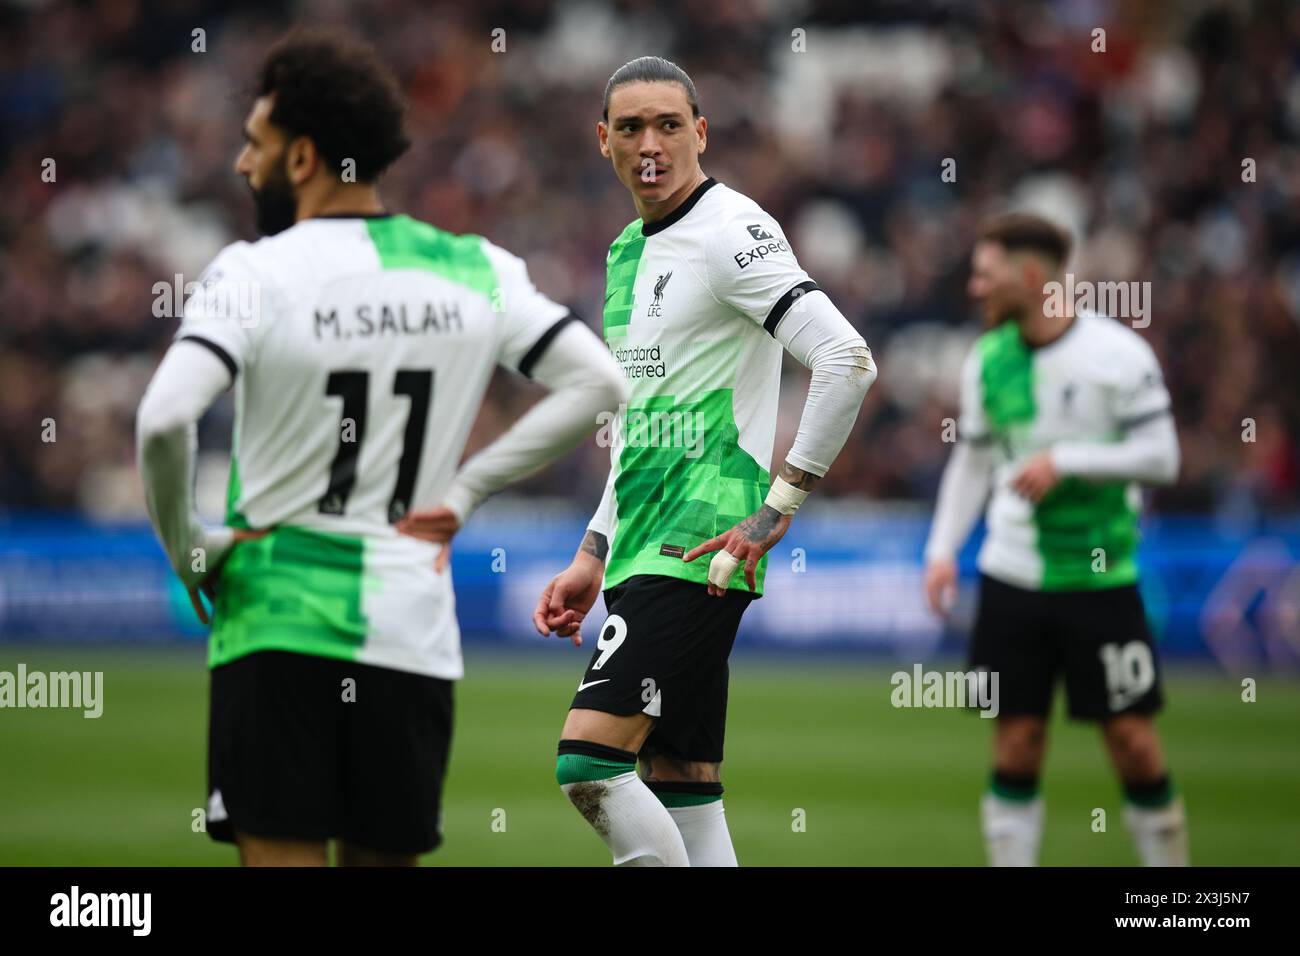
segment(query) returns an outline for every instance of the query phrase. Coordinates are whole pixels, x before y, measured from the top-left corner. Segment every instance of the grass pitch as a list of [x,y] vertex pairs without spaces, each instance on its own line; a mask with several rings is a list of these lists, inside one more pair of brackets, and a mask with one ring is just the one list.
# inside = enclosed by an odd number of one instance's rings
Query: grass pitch
[[[725,782],[727,815],[740,861],[745,865],[979,865],[984,862],[976,807],[988,773],[989,721],[947,710],[896,709],[891,706],[889,676],[897,667],[853,658],[733,657]],[[0,710],[0,865],[231,865],[236,852],[194,829],[194,810],[204,806],[207,680],[200,650],[193,650],[0,647],[0,670],[103,670],[104,714],[96,720],[68,710]],[[456,728],[444,798],[444,847],[423,859],[426,865],[608,865],[608,852],[560,793],[554,779],[555,741],[587,655],[556,642],[534,653],[472,653],[456,693]],[[1187,802],[1193,863],[1228,865],[1300,865],[1300,683],[1261,675],[1257,703],[1242,703],[1239,679],[1205,672],[1172,671],[1166,682],[1167,706],[1159,721],[1176,784]],[[1130,865],[1137,862],[1122,820],[1120,794],[1093,726],[1068,722],[1057,712],[1043,782],[1048,807],[1042,859],[1046,865]],[[1093,809],[1106,809],[1106,832],[1093,832]]]

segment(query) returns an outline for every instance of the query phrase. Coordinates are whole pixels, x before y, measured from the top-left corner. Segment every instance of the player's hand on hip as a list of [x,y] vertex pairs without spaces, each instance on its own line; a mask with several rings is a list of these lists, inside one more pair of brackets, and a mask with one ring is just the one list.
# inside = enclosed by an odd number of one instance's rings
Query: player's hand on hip
[[956,560],[949,558],[933,559],[926,565],[923,584],[924,593],[927,604],[932,612],[939,617],[946,617],[955,603],[956,598],[957,568]]
[[702,555],[717,551],[710,563],[707,586],[709,595],[724,596],[734,570],[743,562],[745,580],[751,592],[756,591],[756,569],[759,561],[784,535],[790,524],[792,516],[781,514],[767,504],[727,531],[693,548],[682,557],[684,561],[691,561]]
[[459,519],[451,509],[445,506],[439,506],[432,509],[410,513],[397,522],[395,526],[399,533],[406,534],[441,546],[435,562],[435,571],[440,574],[447,568],[450,559],[452,539],[461,527]]
[[187,588],[187,592],[193,608],[201,624],[206,626],[211,624],[210,617],[202,600],[201,593],[207,593],[204,589],[205,585],[201,584]]
[[533,616],[534,627],[545,637],[553,632],[560,638],[569,637],[575,646],[582,646],[581,623],[594,604],[603,580],[604,564],[595,558],[580,553],[571,565],[550,581],[541,594]]
[[199,620],[205,626],[211,624],[211,616],[204,605],[203,596],[215,605],[217,586],[221,569],[225,561],[241,541],[259,539],[269,533],[269,529],[262,530],[242,529],[233,529],[232,544],[222,557],[220,563],[199,583],[187,588],[189,598]]
[[1036,503],[1042,500],[1061,481],[1061,476],[1054,464],[1050,452],[1043,452],[1036,455],[1026,462],[1012,482],[1012,489],[1021,496]]

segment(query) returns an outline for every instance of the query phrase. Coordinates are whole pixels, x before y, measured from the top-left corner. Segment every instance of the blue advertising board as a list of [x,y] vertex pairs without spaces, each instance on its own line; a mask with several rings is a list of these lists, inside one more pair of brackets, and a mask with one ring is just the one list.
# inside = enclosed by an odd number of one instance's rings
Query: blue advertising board
[[[865,650],[909,661],[961,650],[974,608],[978,535],[962,553],[963,593],[948,623],[936,620],[923,604],[921,554],[930,516],[925,511],[853,507],[832,503],[805,510],[770,555],[765,594],[746,615],[737,648]],[[201,641],[204,634],[147,524],[97,525],[77,517],[40,515],[0,518],[0,641],[153,642]],[[1254,523],[1249,529],[1222,525],[1206,517],[1147,518],[1141,550],[1142,590],[1163,654],[1295,666],[1300,660],[1300,515]],[[567,508],[529,500],[491,501],[456,539],[452,562],[460,623],[466,644],[505,646],[539,640],[529,620],[541,589],[571,558],[585,527],[584,517]]]

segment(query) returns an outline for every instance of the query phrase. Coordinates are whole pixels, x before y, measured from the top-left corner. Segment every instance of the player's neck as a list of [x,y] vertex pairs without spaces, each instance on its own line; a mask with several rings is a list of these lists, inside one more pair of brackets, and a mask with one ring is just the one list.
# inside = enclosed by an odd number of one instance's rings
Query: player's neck
[[1019,323],[1021,336],[1025,343],[1032,348],[1039,348],[1052,344],[1067,333],[1075,321],[1074,314],[1059,316],[1047,315],[1043,308],[1022,318]]
[[701,170],[697,170],[697,176],[676,191],[667,199],[660,203],[649,204],[634,195],[634,201],[638,214],[644,223],[649,224],[667,217],[683,204],[708,177]]
[[342,184],[322,195],[313,195],[306,193],[299,196],[297,221],[325,215],[338,216],[347,214],[366,215],[384,214],[385,210],[374,184]]

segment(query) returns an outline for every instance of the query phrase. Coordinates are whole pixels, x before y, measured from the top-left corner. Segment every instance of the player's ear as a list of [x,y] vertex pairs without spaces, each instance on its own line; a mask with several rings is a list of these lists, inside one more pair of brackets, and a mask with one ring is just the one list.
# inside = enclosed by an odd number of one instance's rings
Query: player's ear
[[286,168],[290,182],[296,186],[302,185],[314,175],[320,162],[320,157],[312,140],[305,136],[296,136],[287,146],[288,154],[286,160]]
[[696,130],[698,141],[698,153],[702,154],[707,149],[707,131],[708,125],[707,121],[703,116],[699,116],[696,120]]
[[1020,257],[1020,277],[1026,289],[1032,292],[1043,291],[1045,275],[1039,261],[1033,255],[1025,255]]
[[598,120],[597,127],[598,145],[601,153],[604,158],[610,158],[610,153],[608,143],[608,127],[606,122]]

